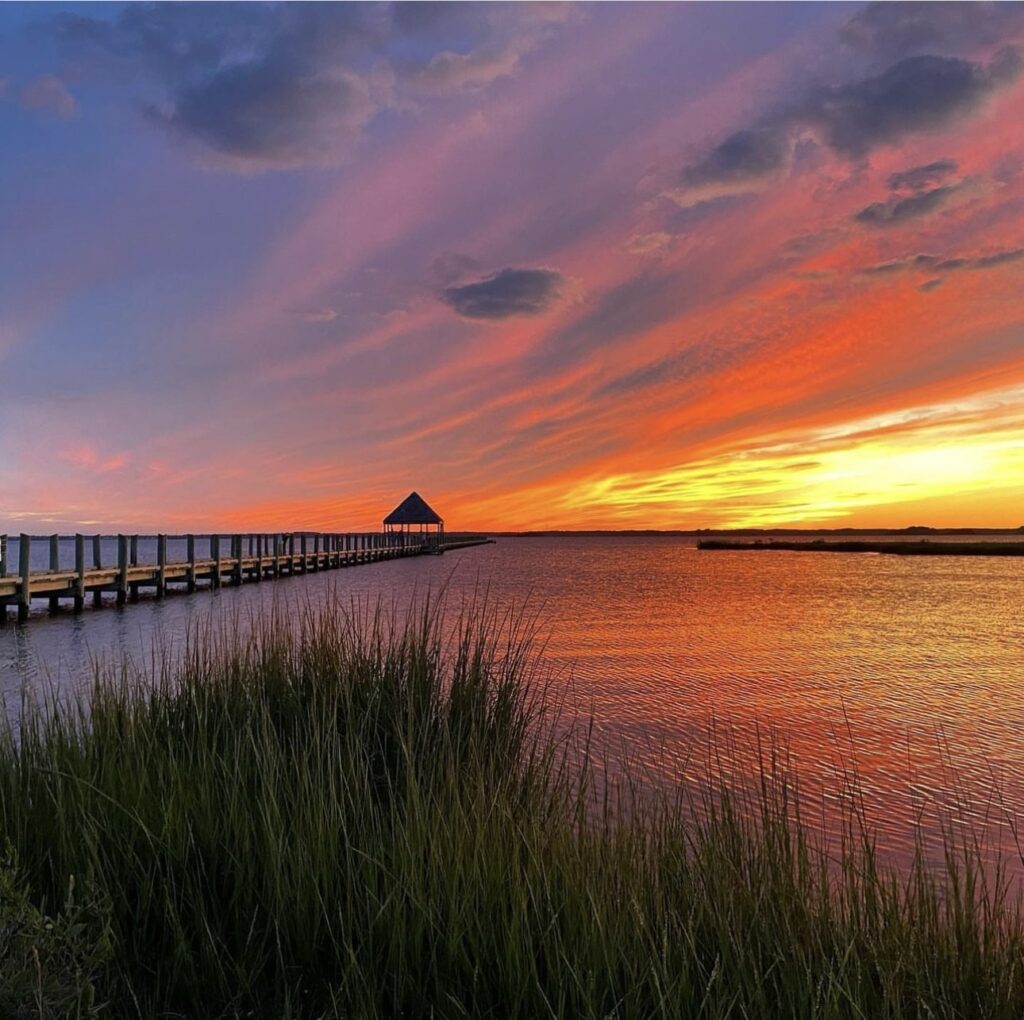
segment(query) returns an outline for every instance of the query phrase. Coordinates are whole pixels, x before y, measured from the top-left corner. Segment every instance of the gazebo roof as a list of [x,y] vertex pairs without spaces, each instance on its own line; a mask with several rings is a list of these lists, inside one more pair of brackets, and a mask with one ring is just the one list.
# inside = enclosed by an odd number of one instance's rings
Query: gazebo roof
[[385,518],[383,524],[388,525],[423,524],[439,525],[443,523],[442,519],[425,501],[415,490]]

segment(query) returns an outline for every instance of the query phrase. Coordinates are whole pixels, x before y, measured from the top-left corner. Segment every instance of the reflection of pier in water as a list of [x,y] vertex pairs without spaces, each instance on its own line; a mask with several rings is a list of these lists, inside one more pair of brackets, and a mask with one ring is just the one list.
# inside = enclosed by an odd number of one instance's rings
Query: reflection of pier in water
[[[323,571],[405,557],[432,554],[493,542],[482,535],[445,535],[442,520],[431,510],[434,520],[415,520],[419,506],[430,509],[415,492],[386,519],[384,532],[335,533],[307,532],[158,536],[120,535],[113,537],[78,534],[72,537],[19,535],[17,570],[9,570],[8,536],[0,535],[0,623],[7,619],[7,606],[16,606],[19,620],[27,619],[32,599],[47,599],[51,611],[58,610],[61,600],[69,600],[76,611],[83,609],[87,595],[99,607],[105,593],[112,593],[118,605],[138,598],[141,590],[149,589],[161,598],[174,586],[193,592],[202,585],[210,589],[233,584]],[[139,562],[140,538],[155,549],[155,562]],[[46,566],[33,570],[33,552],[44,548]],[[117,542],[113,562],[104,564],[104,546]],[[184,550],[184,559],[168,556],[169,545]],[[197,553],[203,543],[208,543],[208,553]],[[73,546],[73,568],[70,561],[68,545]],[[394,520],[397,514],[402,520],[399,527]]]

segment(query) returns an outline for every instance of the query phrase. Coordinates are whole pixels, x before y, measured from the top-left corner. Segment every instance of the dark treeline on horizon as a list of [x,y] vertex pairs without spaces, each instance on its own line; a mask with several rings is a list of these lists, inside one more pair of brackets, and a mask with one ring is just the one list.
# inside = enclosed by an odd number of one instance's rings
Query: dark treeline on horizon
[[[948,527],[912,526],[901,528],[808,528],[786,527],[765,528],[625,529],[576,529],[562,528],[519,530],[452,530],[445,533],[453,540],[481,537],[606,537],[610,536],[645,537],[769,536],[812,535],[926,535],[946,536],[957,535],[1024,535],[1024,525],[1017,527],[994,528],[978,527]],[[275,532],[259,533],[301,536],[312,536],[326,533],[304,528],[285,528]],[[127,528],[120,531],[142,540],[157,540],[158,531],[133,532]],[[209,538],[212,534],[229,535],[225,532],[205,530],[193,532],[195,538]],[[62,542],[75,538],[71,531],[61,530],[56,533]],[[97,532],[103,539],[116,539],[119,532],[115,530]],[[18,534],[18,529],[0,527],[0,533],[10,537]],[[186,537],[184,532],[168,531],[166,537],[177,540]],[[358,532],[337,532],[337,534],[379,534],[377,530],[371,528]],[[33,538],[49,537],[50,532],[33,532]],[[242,537],[251,533],[243,530]]]
[[900,535],[915,534],[938,535],[980,535],[1023,534],[1023,525],[1015,528],[994,528],[974,527],[942,528],[926,526],[912,526],[901,528],[856,528],[852,527],[830,528],[748,528],[726,529],[707,528],[689,529],[553,529],[510,531],[487,531],[488,535],[495,537],[593,537],[616,536],[649,537],[697,537],[713,535],[767,535]]

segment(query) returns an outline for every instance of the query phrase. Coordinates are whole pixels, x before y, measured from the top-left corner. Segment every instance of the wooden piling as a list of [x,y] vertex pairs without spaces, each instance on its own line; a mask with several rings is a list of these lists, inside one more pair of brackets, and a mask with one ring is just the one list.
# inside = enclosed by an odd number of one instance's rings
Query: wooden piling
[[[52,574],[59,573],[59,536],[54,534],[49,537],[49,569]],[[51,596],[49,599],[49,608],[50,612],[56,612],[59,607],[59,600],[57,596]]]
[[220,535],[210,535],[210,557],[213,562],[211,570],[211,586],[216,589],[220,587],[221,583],[221,568]]
[[75,534],[75,568],[76,576],[73,600],[74,612],[81,612],[84,607],[85,589],[85,540],[83,534]]
[[118,539],[118,574],[116,586],[116,600],[118,605],[124,605],[127,599],[128,589],[127,577],[129,554],[128,536],[119,534]]
[[4,534],[0,536],[0,578],[6,577],[8,569],[8,536]]
[[167,541],[167,537],[164,533],[157,536],[157,562],[158,568],[156,594],[158,598],[163,598],[166,592]]
[[21,533],[19,541],[19,570],[21,582],[18,604],[18,622],[23,622],[28,618],[31,599],[30,581],[31,569],[31,536]]
[[242,584],[243,544],[242,534],[234,535],[233,541],[234,549],[234,563],[232,573],[233,584],[237,586]]
[[[130,535],[130,565],[134,567],[138,565],[138,534]],[[133,582],[129,584],[129,590],[131,601],[136,602],[139,597],[139,586],[137,582]]]
[[195,538],[194,534],[188,534],[186,537],[188,568],[186,576],[186,583],[187,591],[191,593],[196,590],[196,569],[195,546]]
[[[97,534],[92,537],[92,551],[93,569],[99,571],[102,567],[102,541],[101,536]],[[102,604],[102,591],[98,586],[93,592],[92,602],[94,607],[99,608]]]

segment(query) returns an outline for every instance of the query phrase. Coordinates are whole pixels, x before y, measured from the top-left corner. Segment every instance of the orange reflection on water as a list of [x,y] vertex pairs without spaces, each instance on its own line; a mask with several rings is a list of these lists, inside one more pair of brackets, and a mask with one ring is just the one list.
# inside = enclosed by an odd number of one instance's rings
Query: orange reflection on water
[[1020,670],[1024,626],[1015,607],[1024,578],[1024,561],[960,557],[934,558],[808,553],[699,552],[683,539],[576,539],[507,540],[489,554],[509,564],[502,591],[531,581],[544,602],[551,660],[573,670],[580,703],[594,714],[604,747],[614,759],[621,749],[666,777],[700,772],[710,718],[737,735],[731,753],[754,756],[753,729],[773,731],[792,749],[801,784],[813,803],[824,795],[826,824],[837,824],[836,802],[854,770],[883,847],[899,855],[908,852],[919,813],[935,849],[939,811],[990,829],[989,840],[1015,858],[1016,849],[1005,813],[1024,806],[1024,678]]

